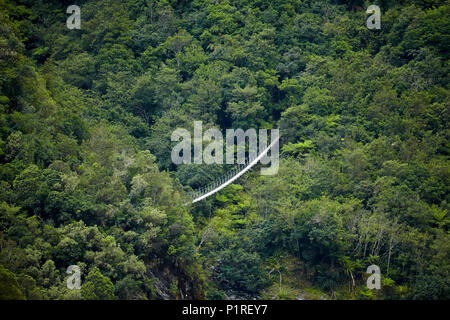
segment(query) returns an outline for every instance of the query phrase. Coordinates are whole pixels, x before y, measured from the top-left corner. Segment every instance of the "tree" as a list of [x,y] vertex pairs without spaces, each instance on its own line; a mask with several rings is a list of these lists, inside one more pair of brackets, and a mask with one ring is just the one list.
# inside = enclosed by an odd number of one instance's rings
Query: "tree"
[[4,267],[5,266],[0,265],[0,300],[24,300],[25,296],[20,289],[15,275]]
[[116,298],[114,291],[114,286],[110,279],[102,274],[97,267],[93,267],[82,284],[81,291],[83,299],[90,300],[115,300]]
[[223,287],[242,291],[250,293],[255,293],[268,285],[267,273],[262,270],[258,253],[250,253],[246,252],[241,248],[235,250],[225,250],[221,255],[221,262],[218,267],[218,278]]

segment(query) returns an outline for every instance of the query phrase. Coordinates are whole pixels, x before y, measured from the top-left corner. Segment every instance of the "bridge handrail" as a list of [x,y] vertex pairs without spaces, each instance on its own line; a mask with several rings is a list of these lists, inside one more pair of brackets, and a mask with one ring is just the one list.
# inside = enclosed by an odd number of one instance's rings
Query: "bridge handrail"
[[[204,199],[216,193],[230,184],[244,174],[260,161],[267,153],[279,140],[279,135],[269,146],[254,159],[243,169],[236,174],[231,177],[231,178],[212,190],[196,198],[191,203],[195,203]],[[205,190],[207,190],[206,186],[205,188],[204,186]],[[195,195],[198,192],[194,192]],[[214,181],[213,184],[211,185],[214,185]]]

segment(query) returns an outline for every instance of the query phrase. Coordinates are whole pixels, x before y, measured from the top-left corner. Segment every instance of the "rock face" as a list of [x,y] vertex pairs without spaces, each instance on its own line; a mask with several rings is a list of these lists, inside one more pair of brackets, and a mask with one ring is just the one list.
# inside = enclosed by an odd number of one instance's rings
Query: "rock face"
[[225,292],[226,296],[225,300],[258,300],[263,299],[259,296],[246,294],[244,293],[231,290],[229,290]]
[[184,300],[186,299],[201,300],[205,298],[202,296],[198,296],[192,284],[189,280],[182,277],[176,278],[178,281],[176,292],[174,292],[174,288],[170,285],[174,278],[172,273],[169,275],[164,272],[154,271],[148,271],[147,276],[153,280],[153,285],[156,291],[156,297],[152,297],[161,300],[168,300],[179,299]]
[[329,300],[327,297],[321,294],[316,294],[304,291],[297,295],[296,300]]
[[153,279],[156,279],[154,284],[158,298],[165,300],[167,300],[171,299],[169,288],[168,284],[160,277],[155,276],[152,272],[150,272]]

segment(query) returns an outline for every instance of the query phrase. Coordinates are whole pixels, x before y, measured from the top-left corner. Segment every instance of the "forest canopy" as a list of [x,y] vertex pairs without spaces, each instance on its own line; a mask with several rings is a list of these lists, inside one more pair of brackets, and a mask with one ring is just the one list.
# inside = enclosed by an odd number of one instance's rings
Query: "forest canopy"
[[[450,299],[449,177],[450,29],[450,4],[448,0],[377,1],[303,0],[80,0],[76,1],[0,0],[0,299],[225,299],[248,298],[279,299]],[[229,168],[224,165],[173,164],[171,134],[177,127],[192,130],[194,121],[202,121],[204,128],[280,128],[280,169],[275,176],[262,176],[254,170],[220,192],[196,205],[186,205],[187,192],[212,182]],[[375,264],[381,268],[382,290],[370,290],[366,284],[368,266]],[[375,3],[381,8],[381,30],[368,30],[366,8]],[[74,3],[81,8],[81,29],[68,29],[66,8]],[[68,266],[77,265],[82,273],[80,291],[67,288]]]

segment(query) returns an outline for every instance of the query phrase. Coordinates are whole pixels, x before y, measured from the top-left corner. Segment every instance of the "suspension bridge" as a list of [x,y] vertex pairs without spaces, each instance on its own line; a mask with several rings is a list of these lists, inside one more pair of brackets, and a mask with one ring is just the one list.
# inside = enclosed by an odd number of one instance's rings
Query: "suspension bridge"
[[268,152],[275,144],[279,142],[279,135],[268,147],[258,153],[257,155],[246,160],[244,164],[238,164],[236,168],[229,170],[226,174],[207,185],[192,191],[193,192],[188,193],[189,203],[193,204],[203,200],[214,194],[218,192],[236,180],[243,175],[259,162]]

